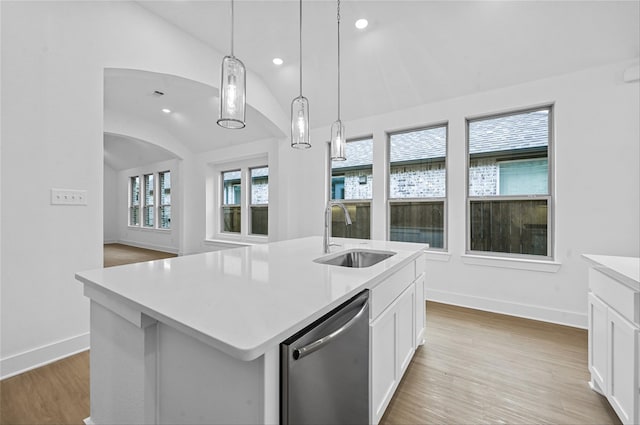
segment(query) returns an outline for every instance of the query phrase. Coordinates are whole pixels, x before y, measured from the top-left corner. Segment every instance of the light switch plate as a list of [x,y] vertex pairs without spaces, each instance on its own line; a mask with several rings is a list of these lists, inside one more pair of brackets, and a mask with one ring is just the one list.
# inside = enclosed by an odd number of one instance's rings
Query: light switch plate
[[51,188],[51,205],[87,205],[87,190],[60,189]]

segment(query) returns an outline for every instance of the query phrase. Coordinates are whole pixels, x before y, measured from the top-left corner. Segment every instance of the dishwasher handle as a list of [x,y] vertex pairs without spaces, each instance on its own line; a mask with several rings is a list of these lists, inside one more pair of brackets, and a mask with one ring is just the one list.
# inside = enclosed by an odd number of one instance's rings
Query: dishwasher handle
[[331,333],[299,349],[295,348],[292,353],[294,360],[298,360],[312,353],[333,340],[353,326],[364,313],[368,305],[368,299],[365,301],[360,309],[349,321],[339,328]]

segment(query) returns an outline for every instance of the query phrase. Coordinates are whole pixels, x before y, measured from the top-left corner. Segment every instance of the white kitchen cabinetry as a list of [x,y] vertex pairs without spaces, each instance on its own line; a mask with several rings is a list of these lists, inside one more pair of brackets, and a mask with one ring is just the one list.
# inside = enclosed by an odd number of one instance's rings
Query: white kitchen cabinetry
[[416,348],[419,346],[424,344],[425,338],[424,332],[426,323],[426,302],[424,285],[425,287],[425,270],[426,266],[424,258],[419,258],[416,262],[415,298],[415,324]]
[[[589,271],[588,313],[589,317],[589,368],[591,375],[590,386],[596,391],[604,395],[625,425],[640,423],[640,287],[635,287],[633,279],[627,281],[626,277],[607,268],[597,262]],[[607,257],[599,256],[584,256],[593,263],[593,257],[599,257],[602,262]]]
[[370,360],[371,368],[371,396],[370,400],[371,412],[371,422],[376,425],[383,415],[393,395],[417,348],[423,342],[424,328],[424,273],[422,268],[416,268],[416,264],[425,261],[420,258],[392,276],[373,290],[371,296],[373,308],[371,315],[370,330],[371,356]]

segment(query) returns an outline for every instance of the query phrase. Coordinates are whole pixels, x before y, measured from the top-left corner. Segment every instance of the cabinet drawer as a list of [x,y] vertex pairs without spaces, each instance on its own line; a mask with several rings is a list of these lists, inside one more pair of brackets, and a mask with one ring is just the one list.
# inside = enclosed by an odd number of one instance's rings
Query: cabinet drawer
[[415,279],[415,261],[412,261],[371,290],[370,303],[370,319],[374,319],[392,303]]
[[591,292],[628,320],[640,326],[640,292],[633,291],[632,289],[599,271],[590,267],[589,272],[589,285]]

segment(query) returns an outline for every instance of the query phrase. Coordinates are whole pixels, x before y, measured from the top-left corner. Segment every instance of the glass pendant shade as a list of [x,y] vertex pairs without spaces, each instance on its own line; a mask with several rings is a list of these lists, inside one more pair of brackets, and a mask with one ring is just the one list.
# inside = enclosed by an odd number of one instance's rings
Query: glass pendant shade
[[244,64],[238,59],[233,56],[225,56],[222,63],[221,80],[219,118],[217,122],[221,127],[232,129],[240,129],[245,127],[246,83],[246,76]]
[[309,131],[309,106],[307,98],[301,95],[293,100],[291,106],[291,145],[293,148],[306,149],[311,147]]
[[337,120],[332,124],[331,131],[331,160],[338,161],[342,161],[346,160],[345,150],[346,146],[345,130],[343,125],[341,121]]

